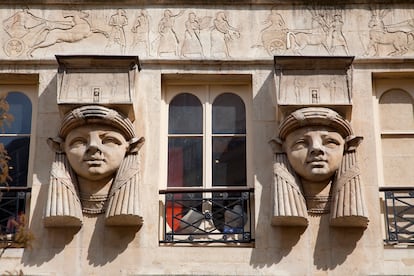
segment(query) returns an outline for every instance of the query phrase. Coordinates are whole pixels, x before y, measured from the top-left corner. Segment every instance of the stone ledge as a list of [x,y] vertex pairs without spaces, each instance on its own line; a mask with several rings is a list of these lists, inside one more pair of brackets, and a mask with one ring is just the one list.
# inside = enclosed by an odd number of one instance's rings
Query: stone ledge
[[[169,5],[173,6],[178,5],[203,5],[207,6],[216,5],[272,5],[310,5],[308,0],[236,0],[212,0],[208,1],[202,0],[157,0],[153,1],[149,0],[119,0],[115,2],[118,5],[150,5],[154,6],[165,5]],[[53,5],[100,5],[111,6],[115,3],[105,0],[73,0],[69,1],[65,0],[33,0],[29,1],[25,0],[6,0],[2,1],[2,5],[28,5],[26,4],[34,5],[38,4]],[[331,0],[317,0],[311,2],[311,5],[319,4],[320,5],[329,5],[333,6],[338,5],[365,4],[369,5],[376,4],[412,4],[412,0],[336,0],[334,5]]]

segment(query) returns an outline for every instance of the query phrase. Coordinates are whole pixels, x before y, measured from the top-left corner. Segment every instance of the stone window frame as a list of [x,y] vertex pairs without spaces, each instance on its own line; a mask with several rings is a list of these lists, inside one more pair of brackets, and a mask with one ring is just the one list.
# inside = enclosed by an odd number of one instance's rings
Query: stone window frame
[[[19,194],[18,197],[24,199],[25,206],[23,207],[24,211],[24,217],[19,216],[22,214],[16,214],[14,221],[10,221],[10,223],[14,224],[14,230],[17,231],[17,227],[28,227],[31,213],[31,191],[33,184],[34,161],[36,142],[36,132],[37,126],[36,121],[36,117],[38,106],[38,75],[24,74],[7,74],[3,75],[0,75],[0,91],[3,93],[15,92],[23,95],[30,101],[32,114],[26,116],[31,118],[30,133],[18,134],[9,133],[5,134],[1,133],[0,136],[5,137],[30,137],[29,147],[27,175],[27,182],[17,186],[9,183],[7,189],[12,192],[15,190],[16,195]],[[11,234],[5,235],[5,238],[0,246],[12,247],[30,247],[30,241],[19,242],[12,232]],[[32,235],[29,229],[21,232],[25,235]]]
[[[246,126],[246,186],[236,186],[248,189],[254,189],[253,160],[253,123],[252,117],[253,107],[252,78],[250,74],[241,75],[187,74],[172,75],[165,73],[162,77],[162,93],[161,97],[162,101],[161,116],[161,144],[160,148],[161,156],[161,172],[160,191],[167,189],[168,167],[168,126],[169,104],[174,97],[178,95],[189,91],[201,101],[203,108],[203,182],[202,189],[209,189],[214,188],[212,185],[212,149],[211,142],[213,136],[210,129],[207,134],[205,132],[207,128],[212,126],[212,101],[220,95],[226,93],[232,93],[240,97],[245,106]],[[252,207],[251,217],[249,217],[249,223],[254,224],[254,203]],[[164,231],[160,226],[160,237],[162,237]],[[232,186],[220,186],[227,189]],[[221,91],[210,91],[215,89],[221,89]],[[251,228],[252,232],[254,232],[254,227]]]

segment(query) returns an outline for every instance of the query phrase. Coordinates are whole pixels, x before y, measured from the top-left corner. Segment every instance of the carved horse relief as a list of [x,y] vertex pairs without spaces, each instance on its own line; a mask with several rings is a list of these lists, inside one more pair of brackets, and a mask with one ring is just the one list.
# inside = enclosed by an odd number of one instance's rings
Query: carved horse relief
[[[368,26],[370,28],[369,35],[369,43],[367,48],[366,55],[379,55],[379,46],[381,45],[392,46],[393,51],[387,54],[393,56],[406,54],[409,48],[409,47],[413,42],[413,35],[411,32],[407,32],[396,29],[401,24],[391,25],[385,25],[383,21],[384,17],[389,13],[389,10],[383,10],[379,11],[371,9],[371,17]],[[414,31],[414,28],[410,27],[413,29],[410,31]]]
[[328,39],[329,27],[327,22],[326,22],[324,14],[315,10],[309,10],[312,16],[312,28],[305,30],[293,30],[288,33],[288,47],[292,47],[293,53],[301,55],[303,50],[309,46],[320,46],[317,48],[321,49],[321,48],[325,49],[328,54],[331,54],[330,49],[328,46]]

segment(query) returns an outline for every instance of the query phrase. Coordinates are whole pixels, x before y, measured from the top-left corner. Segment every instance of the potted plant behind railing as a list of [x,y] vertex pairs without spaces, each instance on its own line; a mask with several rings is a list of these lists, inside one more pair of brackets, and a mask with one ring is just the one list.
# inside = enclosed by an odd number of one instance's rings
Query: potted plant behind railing
[[[11,179],[9,175],[9,162],[10,158],[4,145],[1,141],[0,143],[0,187],[8,187],[8,183]],[[6,100],[7,93],[6,95],[0,95],[0,129],[3,134],[6,126],[10,126],[14,119],[13,115],[9,113],[10,106]],[[0,189],[0,202],[2,197],[2,192]]]

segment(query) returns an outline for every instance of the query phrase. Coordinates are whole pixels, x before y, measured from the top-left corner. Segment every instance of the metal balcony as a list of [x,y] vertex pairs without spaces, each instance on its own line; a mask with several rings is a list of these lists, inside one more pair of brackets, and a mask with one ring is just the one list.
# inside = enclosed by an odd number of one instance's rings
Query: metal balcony
[[384,192],[384,210],[386,230],[386,237],[385,241],[387,244],[410,243],[414,243],[414,187],[381,187],[379,192]]
[[25,214],[26,202],[31,191],[31,187],[0,187],[0,235],[1,241],[8,240],[12,240],[15,233],[18,227],[19,221],[20,216]]
[[241,187],[221,188],[220,187],[208,189],[191,188],[170,188],[166,190],[161,190],[159,195],[164,195],[163,216],[163,233],[160,243],[251,243],[255,240],[252,232],[253,226],[253,206],[252,202],[254,193],[254,188]]

